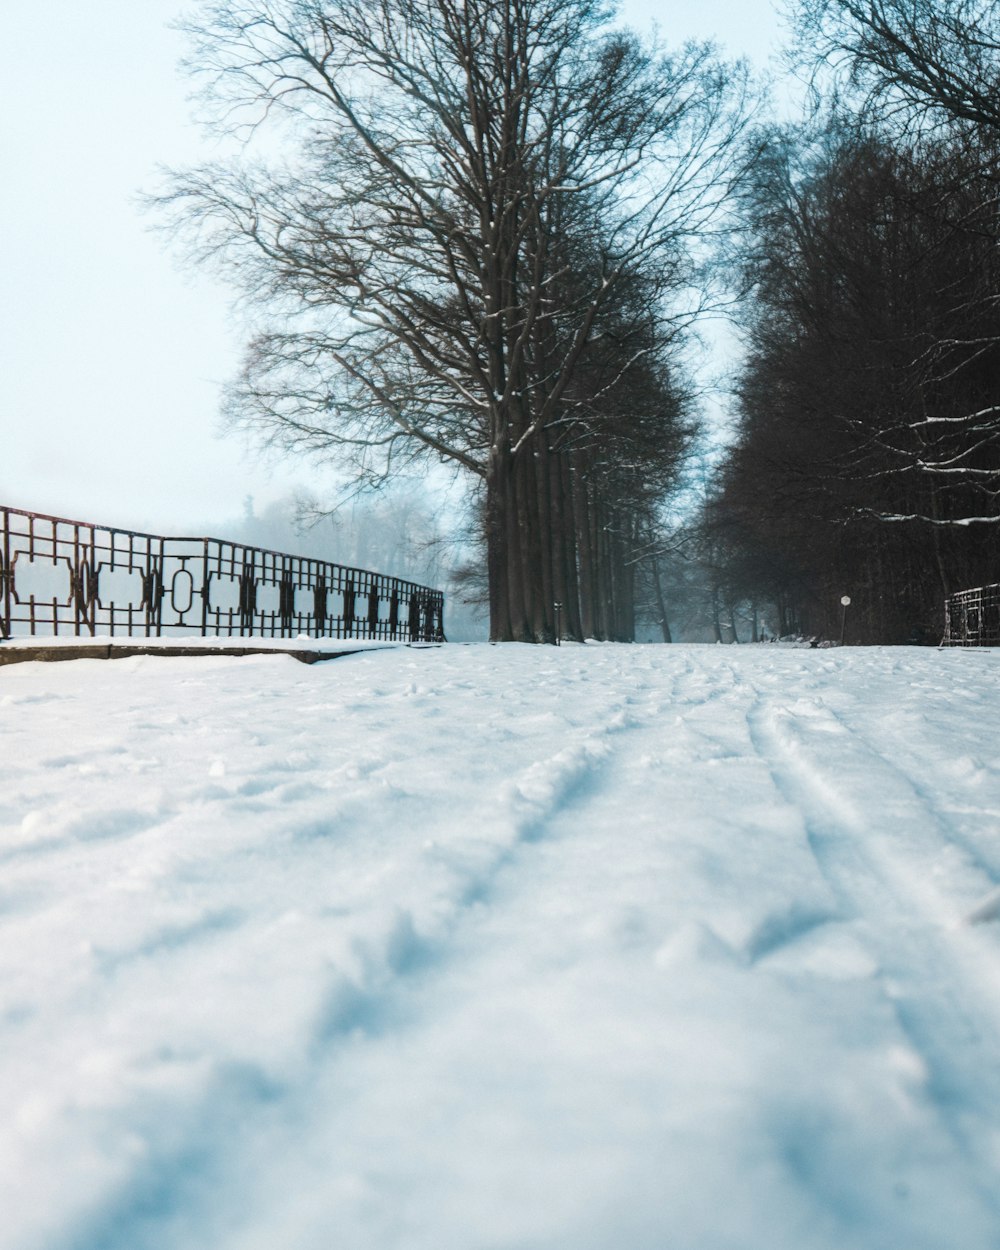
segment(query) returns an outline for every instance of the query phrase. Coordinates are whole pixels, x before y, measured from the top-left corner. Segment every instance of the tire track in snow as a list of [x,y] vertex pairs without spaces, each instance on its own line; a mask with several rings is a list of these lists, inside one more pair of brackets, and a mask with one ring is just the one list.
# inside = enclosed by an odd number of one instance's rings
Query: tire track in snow
[[955,912],[932,885],[911,870],[916,843],[928,843],[943,836],[938,815],[902,773],[823,705],[804,698],[791,706],[759,691],[747,717],[752,743],[771,771],[777,789],[787,802],[801,811],[810,848],[845,917],[881,916],[878,934],[867,924],[855,931],[877,963],[883,988],[901,1028],[927,1069],[927,1091],[940,1121],[966,1162],[982,1201],[1000,1218],[1000,1195],[997,1188],[996,1126],[1000,1121],[1000,1080],[993,1041],[1000,1025],[993,985],[983,986],[983,971],[961,946],[964,935],[945,925]]
[[[806,830],[815,849],[829,839],[829,831],[852,830],[857,841],[863,840],[866,860],[877,859],[882,876],[893,883],[895,894],[906,898],[938,926],[956,924],[967,911],[967,904],[978,901],[997,887],[989,869],[961,839],[956,839],[930,793],[889,758],[864,734],[824,703],[801,699],[791,708],[784,704],[763,708],[760,691],[747,717],[752,737],[774,772],[777,761],[779,788],[795,787],[812,796],[811,817]],[[963,855],[963,863],[949,874],[947,884],[941,884],[936,867],[952,848]]]
[[[942,786],[927,782],[927,773],[932,761],[915,756],[903,761],[880,755],[883,765],[897,776],[901,785],[911,790],[932,816],[935,830],[935,845],[929,849],[928,880],[937,878],[935,859],[939,861],[947,854],[951,894],[941,896],[941,914],[954,919],[956,910],[955,891],[960,889],[971,906],[963,909],[967,923],[982,923],[989,915],[989,902],[1000,883],[997,856],[984,853],[994,849],[977,844],[968,833],[956,828],[956,822],[949,819],[949,801],[940,797]],[[876,751],[870,730],[857,725],[853,716],[840,718],[845,728],[871,751]],[[985,814],[996,825],[999,814],[995,811],[983,813],[982,808],[967,808],[981,820]],[[942,761],[938,757],[933,763],[940,768]],[[944,855],[937,843],[945,848]]]
[[506,809],[507,836],[500,845],[494,845],[486,862],[463,860],[460,855],[432,848],[456,876],[450,908],[437,916],[433,933],[421,933],[410,910],[396,909],[388,924],[356,945],[358,965],[352,974],[335,973],[324,1005],[320,1009],[313,1053],[318,1057],[341,1038],[358,1031],[376,1035],[392,1025],[395,1015],[392,999],[405,981],[447,961],[449,947],[470,910],[491,904],[496,880],[529,845],[544,840],[550,821],[580,796],[612,753],[607,737],[621,728],[620,713],[611,717],[604,733],[588,736],[544,760],[534,762],[502,787],[500,801]]
[[[338,1063],[360,1045],[383,1040],[410,1027],[415,1002],[419,1008],[420,983],[448,965],[462,924],[491,906],[497,878],[546,838],[551,822],[581,799],[614,753],[617,736],[631,724],[625,701],[614,691],[603,703],[600,729],[589,729],[548,757],[532,762],[501,786],[498,798],[504,835],[465,859],[459,850],[431,849],[454,873],[448,903],[438,909],[430,933],[406,907],[393,907],[351,942],[348,964],[332,968],[320,993],[301,1066],[292,1078],[281,1078],[253,1064],[223,1062],[201,1077],[184,1110],[173,1107],[169,1134],[157,1134],[141,1110],[141,1125],[152,1141],[146,1156],[106,1193],[97,1210],[81,1224],[71,1250],[157,1250],[168,1228],[196,1241],[199,1221],[223,1240],[236,1214],[216,1208],[211,1192],[216,1186],[226,1193],[257,1137],[282,1132],[282,1122],[308,1121],[315,1088]],[[238,1113],[243,1102],[249,1122]]]

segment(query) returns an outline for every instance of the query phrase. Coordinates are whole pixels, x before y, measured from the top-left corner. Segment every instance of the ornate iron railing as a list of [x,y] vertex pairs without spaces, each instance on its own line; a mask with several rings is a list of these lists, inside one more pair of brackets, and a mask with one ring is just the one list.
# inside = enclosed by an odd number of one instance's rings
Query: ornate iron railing
[[444,594],[428,587],[373,572],[212,538],[166,537],[112,528],[0,506],[0,641],[20,636],[95,635],[100,634],[147,637],[201,635],[280,638],[295,637],[443,641]]
[[945,602],[945,631],[942,646],[984,647],[1000,645],[1000,585],[995,584],[954,593]]

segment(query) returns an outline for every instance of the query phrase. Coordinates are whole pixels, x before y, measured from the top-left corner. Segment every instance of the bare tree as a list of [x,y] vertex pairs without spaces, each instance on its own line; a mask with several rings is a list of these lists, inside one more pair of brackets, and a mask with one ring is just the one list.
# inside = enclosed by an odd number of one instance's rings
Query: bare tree
[[[911,385],[905,402],[897,402],[896,418],[869,430],[872,451],[887,456],[886,471],[927,479],[933,486],[918,505],[876,508],[884,520],[939,526],[1000,523],[997,505],[1000,495],[1000,406],[996,397],[995,363],[1000,344],[995,320],[999,301],[1000,184],[1000,6],[993,0],[796,0],[792,5],[798,28],[797,56],[828,86],[832,67],[834,83],[845,91],[843,120],[853,116],[856,134],[875,128],[884,143],[899,148],[898,164],[922,171],[923,189],[912,196],[908,212],[927,245],[914,251],[914,263],[925,270],[930,253],[948,256],[936,279],[936,307],[925,312],[923,325],[906,337],[912,353],[906,369]],[[940,507],[939,497],[966,492],[965,508]],[[899,186],[892,193],[900,210]]]
[[[634,35],[605,28],[608,10],[596,0],[237,0],[205,4],[189,29],[195,43],[191,66],[203,76],[218,126],[256,128],[277,116],[291,123],[295,157],[275,167],[246,161],[176,173],[165,201],[200,257],[215,259],[267,318],[228,397],[232,418],[285,449],[329,456],[370,481],[392,472],[401,459],[431,455],[472,474],[483,487],[492,638],[527,640],[552,638],[554,593],[571,594],[579,556],[573,481],[594,480],[592,447],[602,424],[626,425],[623,380],[637,370],[663,375],[674,340],[698,310],[703,286],[697,253],[723,208],[747,111],[745,72],[718,64],[709,47],[690,45],[672,57],[644,47]],[[614,357],[604,351],[638,282],[644,297]],[[663,420],[669,442],[675,413],[665,404]]]
[[938,115],[978,128],[1000,129],[1000,8],[994,0],[793,0],[792,7],[798,32],[798,59],[845,71],[852,85],[865,93],[867,107],[912,119]]

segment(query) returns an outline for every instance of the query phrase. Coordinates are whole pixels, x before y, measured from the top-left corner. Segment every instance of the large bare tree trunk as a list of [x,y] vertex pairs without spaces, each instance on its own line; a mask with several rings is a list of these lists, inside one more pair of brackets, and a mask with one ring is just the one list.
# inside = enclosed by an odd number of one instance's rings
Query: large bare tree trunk
[[537,642],[555,642],[554,626],[551,530],[548,493],[548,477],[541,437],[537,436],[524,448],[524,461],[527,511],[530,518],[533,541],[530,554],[531,565],[530,570],[533,598],[531,621],[533,638]]
[[510,607],[510,585],[507,460],[495,447],[490,457],[486,486],[486,538],[491,642],[509,640],[513,634]]
[[591,539],[592,531],[589,513],[588,490],[579,456],[575,457],[576,463],[572,468],[573,488],[572,493],[575,528],[579,558],[579,590],[581,625],[581,634],[584,639],[595,637],[594,602],[594,559]]
[[653,585],[663,642],[667,644],[672,644],[672,635],[669,624],[663,592],[659,566],[659,557],[654,553],[651,558],[651,564]]
[[549,454],[549,470],[554,562],[553,579],[555,600],[561,604],[561,632],[564,637],[580,641],[581,637],[575,561],[576,557],[572,523],[571,483],[568,472],[568,456],[557,451]]

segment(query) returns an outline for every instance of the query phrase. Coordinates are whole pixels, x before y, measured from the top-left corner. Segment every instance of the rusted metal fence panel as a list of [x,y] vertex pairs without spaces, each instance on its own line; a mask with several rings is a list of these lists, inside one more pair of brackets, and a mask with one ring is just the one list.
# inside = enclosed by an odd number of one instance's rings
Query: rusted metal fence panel
[[443,641],[444,596],[440,591],[370,571],[212,538],[166,537],[118,529],[0,506],[0,640],[22,636],[183,636],[192,634],[228,637],[311,638]]
[[942,645],[949,646],[981,647],[1000,646],[1000,583],[958,592],[945,600],[945,631]]

